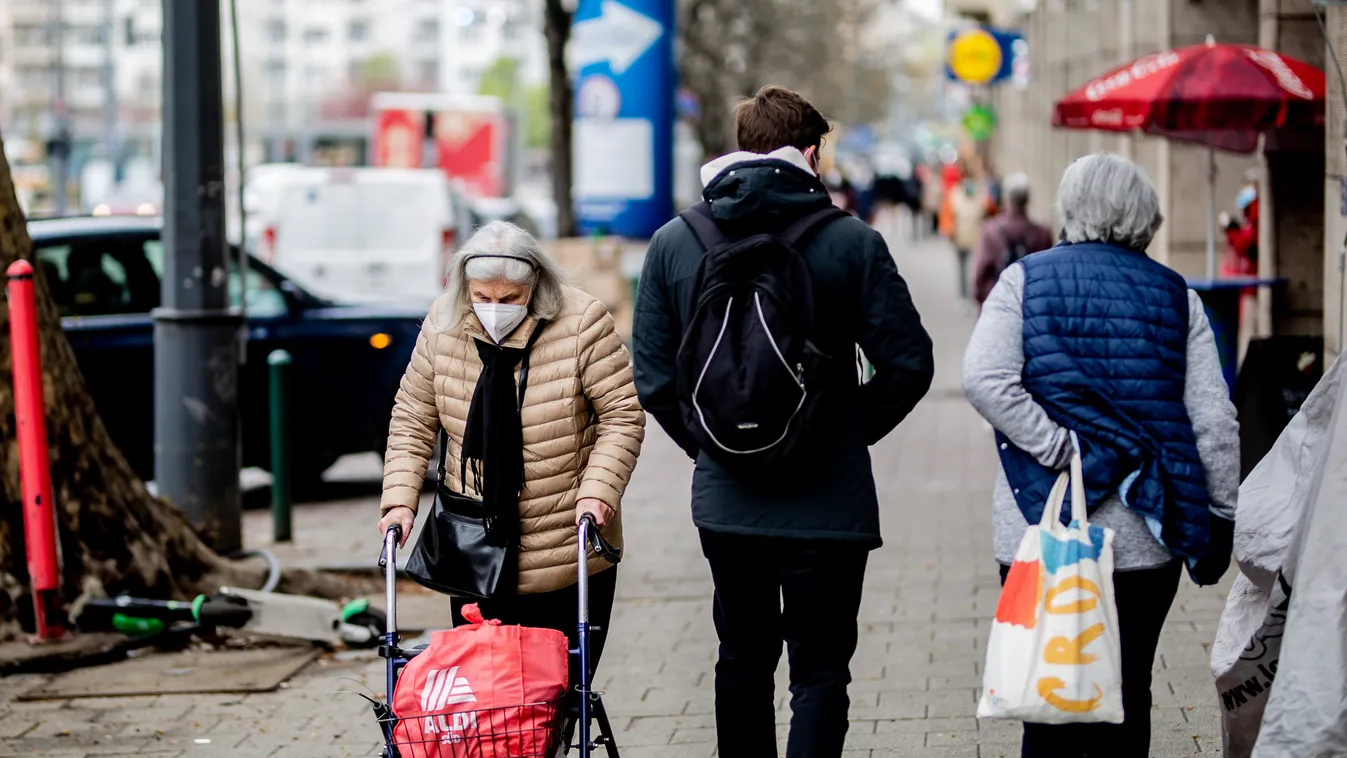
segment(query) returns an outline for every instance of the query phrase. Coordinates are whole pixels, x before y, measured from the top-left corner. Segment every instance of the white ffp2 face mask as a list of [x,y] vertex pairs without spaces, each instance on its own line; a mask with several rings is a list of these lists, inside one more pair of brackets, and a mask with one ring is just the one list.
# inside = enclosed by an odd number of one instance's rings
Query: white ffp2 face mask
[[510,334],[527,318],[527,306],[514,304],[488,303],[477,303],[472,306],[475,313],[488,335],[499,345]]

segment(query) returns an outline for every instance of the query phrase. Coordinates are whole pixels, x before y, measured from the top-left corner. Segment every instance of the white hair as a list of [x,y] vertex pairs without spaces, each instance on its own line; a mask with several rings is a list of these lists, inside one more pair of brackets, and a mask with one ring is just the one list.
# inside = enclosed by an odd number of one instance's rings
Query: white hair
[[505,221],[492,221],[476,231],[452,258],[448,274],[448,292],[452,295],[453,306],[449,311],[450,321],[445,327],[455,327],[472,308],[468,282],[503,282],[528,286],[530,290],[529,304],[530,314],[541,319],[553,319],[560,311],[564,295],[565,273],[553,258],[545,252],[534,237],[521,227]]
[[1102,242],[1144,252],[1150,245],[1163,220],[1155,187],[1143,169],[1128,159],[1113,154],[1097,153],[1077,159],[1063,173],[1058,193],[1058,206],[1063,222],[1064,239],[1069,243]]

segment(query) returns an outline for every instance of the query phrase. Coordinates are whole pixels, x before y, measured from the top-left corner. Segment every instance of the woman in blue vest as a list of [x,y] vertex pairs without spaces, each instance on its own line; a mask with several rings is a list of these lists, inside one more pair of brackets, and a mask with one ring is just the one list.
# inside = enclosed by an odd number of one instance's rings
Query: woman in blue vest
[[1027,526],[1039,520],[1051,486],[1071,457],[1070,431],[1080,437],[1091,522],[1115,530],[1115,586],[1122,650],[1124,724],[1024,725],[1023,758],[1148,757],[1150,737],[1151,671],[1159,637],[1185,565],[1197,584],[1214,584],[1228,567],[1239,474],[1238,423],[1201,301],[1178,274],[1145,254],[1162,221],[1156,189],[1141,168],[1119,155],[1095,154],[1076,160],[1063,174],[1057,201],[1063,224],[1062,243],[1008,267],[988,297],[963,361],[964,389],[972,405],[995,429],[1001,469],[994,495],[995,554],[1004,578]]

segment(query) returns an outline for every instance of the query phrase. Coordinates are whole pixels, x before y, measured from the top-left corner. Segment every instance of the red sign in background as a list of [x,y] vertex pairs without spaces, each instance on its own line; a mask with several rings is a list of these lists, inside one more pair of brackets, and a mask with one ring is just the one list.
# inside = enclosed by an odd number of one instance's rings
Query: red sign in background
[[503,149],[507,124],[501,115],[492,113],[463,111],[444,111],[436,114],[434,131],[439,167],[452,179],[461,179],[470,192],[480,197],[500,197],[504,189],[504,160]]
[[379,113],[375,129],[374,165],[379,167],[394,168],[421,168],[423,160],[425,125],[425,116],[421,113],[409,110],[384,110]]

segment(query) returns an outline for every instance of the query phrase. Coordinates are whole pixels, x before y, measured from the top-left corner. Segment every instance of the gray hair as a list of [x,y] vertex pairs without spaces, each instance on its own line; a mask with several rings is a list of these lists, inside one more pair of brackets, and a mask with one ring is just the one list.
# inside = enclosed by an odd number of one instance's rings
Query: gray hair
[[1027,208],[1030,196],[1030,181],[1027,175],[1021,172],[1012,174],[1003,181],[1003,191],[1006,197],[1007,203],[1012,209],[1023,211]]
[[1150,245],[1163,220],[1155,187],[1143,169],[1129,160],[1115,154],[1097,153],[1077,159],[1063,173],[1058,193],[1058,206],[1063,222],[1064,239],[1069,243],[1102,242],[1144,252]]
[[530,286],[529,310],[532,315],[541,319],[553,319],[560,312],[564,295],[565,273],[556,261],[545,252],[533,236],[517,225],[503,221],[492,221],[478,229],[452,258],[448,274],[448,292],[452,295],[453,307],[448,314],[451,320],[446,326],[455,327],[471,309],[468,282],[504,282]]

